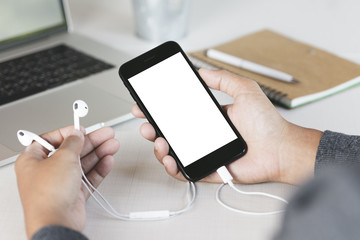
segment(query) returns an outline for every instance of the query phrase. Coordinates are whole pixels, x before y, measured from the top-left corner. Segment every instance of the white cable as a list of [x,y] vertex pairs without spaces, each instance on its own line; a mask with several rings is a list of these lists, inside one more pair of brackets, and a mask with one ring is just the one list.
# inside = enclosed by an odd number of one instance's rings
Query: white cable
[[[190,188],[192,191],[192,197],[188,203],[183,209],[176,211],[163,210],[157,211],[130,212],[128,215],[117,212],[101,193],[93,186],[87,178],[82,168],[81,160],[79,155],[78,160],[82,176],[82,182],[90,194],[99,205],[108,213],[115,218],[122,220],[131,221],[140,221],[161,220],[169,218],[180,214],[187,211],[191,206],[195,200],[196,196],[196,188],[193,182],[189,182],[188,189],[188,194],[191,194]],[[77,100],[73,103],[74,119],[74,128],[80,131],[80,117],[85,117],[87,114],[89,109],[87,104],[82,100]],[[104,206],[91,190],[91,189],[97,194],[98,194],[103,202],[107,206]],[[95,127],[102,127],[102,123],[100,126]],[[109,206],[110,210],[107,208]]]
[[[87,178],[81,166],[81,162],[79,157],[79,163],[83,179],[82,178],[82,182],[91,195],[98,204],[100,206],[109,214],[115,218],[122,220],[129,221],[150,221],[161,220],[176,216],[185,212],[188,211],[194,202],[197,194],[196,187],[193,182],[189,182],[188,187],[187,194],[189,198],[187,205],[183,209],[175,211],[163,210],[153,211],[131,212],[128,214],[121,214],[115,210],[112,206],[106,199],[90,182]],[[110,209],[110,210],[101,203],[101,202],[89,188],[89,187],[96,193],[98,194],[103,201]]]
[[249,192],[243,191],[235,187],[236,186],[232,183],[233,178],[230,173],[224,165],[217,170],[217,172],[223,181],[224,183],[220,185],[216,192],[216,199],[218,203],[229,210],[239,213],[243,214],[259,216],[278,214],[284,212],[284,210],[273,211],[267,212],[254,212],[237,209],[230,206],[224,203],[220,198],[220,193],[222,188],[227,184],[234,190],[239,193],[247,195],[256,195],[263,196],[275,199],[283,202],[287,204],[289,202],[286,200],[278,196],[266,193],[260,192]]
[[[149,221],[162,220],[179,215],[189,210],[195,200],[197,192],[195,184],[193,182],[189,182],[187,191],[188,201],[187,205],[183,209],[175,211],[164,210],[156,211],[131,212],[128,214],[121,214],[115,210],[112,206],[107,200],[91,183],[87,178],[82,168],[80,156],[78,158],[79,166],[81,171],[82,177],[81,181],[87,190],[97,203],[100,206],[110,215],[115,218],[126,221]],[[48,157],[54,154],[56,150],[52,145],[46,142],[50,147],[51,151],[49,152]],[[103,203],[96,197],[93,191],[100,196]],[[42,139],[41,144],[44,145],[45,140]]]

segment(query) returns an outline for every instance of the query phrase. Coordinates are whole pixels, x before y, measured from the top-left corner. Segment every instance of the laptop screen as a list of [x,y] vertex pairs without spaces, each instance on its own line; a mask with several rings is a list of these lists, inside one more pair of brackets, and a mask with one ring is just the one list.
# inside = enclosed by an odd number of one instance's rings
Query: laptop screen
[[1,0],[0,17],[0,49],[2,49],[10,47],[46,36],[47,36],[55,32],[63,31],[67,29],[66,20],[63,5],[61,0]]

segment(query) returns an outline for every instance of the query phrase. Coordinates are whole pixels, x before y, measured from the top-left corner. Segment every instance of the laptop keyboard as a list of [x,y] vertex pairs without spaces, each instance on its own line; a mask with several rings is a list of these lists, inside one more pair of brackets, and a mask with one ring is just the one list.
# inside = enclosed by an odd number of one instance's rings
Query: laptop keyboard
[[11,102],[60,85],[65,84],[101,71],[112,68],[114,66],[89,56],[65,45],[59,45],[54,47],[24,56],[0,63],[0,105]]

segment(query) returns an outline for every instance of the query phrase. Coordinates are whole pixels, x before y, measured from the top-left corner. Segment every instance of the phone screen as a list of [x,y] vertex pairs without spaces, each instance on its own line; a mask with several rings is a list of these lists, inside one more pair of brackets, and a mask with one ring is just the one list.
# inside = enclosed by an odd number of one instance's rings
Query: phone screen
[[182,164],[185,167],[238,138],[238,137],[216,105],[182,54],[179,52],[133,76],[128,79],[131,85],[147,110],[157,125]]

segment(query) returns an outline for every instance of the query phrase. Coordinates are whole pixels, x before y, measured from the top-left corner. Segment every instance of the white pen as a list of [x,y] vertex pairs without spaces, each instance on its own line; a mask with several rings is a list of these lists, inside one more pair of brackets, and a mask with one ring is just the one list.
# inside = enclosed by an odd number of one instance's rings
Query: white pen
[[232,55],[213,49],[208,49],[206,52],[207,57],[208,57],[221,62],[238,67],[252,72],[272,78],[278,80],[290,83],[295,83],[299,82],[298,80],[294,79],[291,75],[271,68],[255,63],[248,61]]
[[106,122],[100,122],[90,126],[85,129],[86,133],[87,134],[88,134],[101,128],[107,126],[114,126],[121,123],[125,122],[134,118],[134,116],[130,113],[124,115],[123,116],[112,119]]

